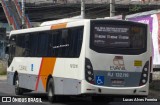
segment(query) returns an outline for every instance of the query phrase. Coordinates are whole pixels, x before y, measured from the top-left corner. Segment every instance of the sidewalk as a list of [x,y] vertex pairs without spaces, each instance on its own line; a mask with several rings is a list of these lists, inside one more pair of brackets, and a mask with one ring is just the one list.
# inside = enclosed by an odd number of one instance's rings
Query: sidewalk
[[7,75],[0,75],[0,80],[7,80]]
[[159,95],[160,91],[160,90],[154,90],[150,89],[149,92],[148,98],[154,98],[159,100],[160,102],[160,93]]
[[150,84],[150,89],[155,90],[159,90],[160,92],[160,80],[153,80]]
[[160,100],[160,80],[154,80],[150,83],[150,87],[149,90],[150,88],[149,93],[148,97],[151,98],[155,98],[159,100]]

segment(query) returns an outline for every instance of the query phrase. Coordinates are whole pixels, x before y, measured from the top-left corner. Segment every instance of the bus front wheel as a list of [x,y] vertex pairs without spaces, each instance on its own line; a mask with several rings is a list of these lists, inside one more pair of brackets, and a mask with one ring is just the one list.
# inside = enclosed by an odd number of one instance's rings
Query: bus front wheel
[[54,82],[52,78],[50,78],[47,86],[47,94],[49,102],[53,103],[55,101],[54,88]]
[[19,87],[19,79],[17,74],[15,77],[15,94],[18,95],[22,95],[23,93],[23,89]]

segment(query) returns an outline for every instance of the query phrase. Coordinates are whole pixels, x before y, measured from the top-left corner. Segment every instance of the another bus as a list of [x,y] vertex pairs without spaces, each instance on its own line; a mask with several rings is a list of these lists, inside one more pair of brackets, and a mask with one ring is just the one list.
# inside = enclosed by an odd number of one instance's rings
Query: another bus
[[67,20],[52,21],[43,23],[40,27],[18,30],[10,32],[9,58],[8,63],[8,77],[8,83],[15,86],[15,93],[19,95],[29,91],[33,91],[46,92],[48,96],[49,101],[53,102],[56,96],[63,95],[70,95],[79,96],[83,95],[92,97],[93,101],[101,99],[108,99],[107,96],[111,97],[118,96],[147,96],[149,89],[149,82],[151,66],[152,57],[151,44],[151,38],[148,26],[145,24],[128,21],[117,20],[97,19],[65,19]]

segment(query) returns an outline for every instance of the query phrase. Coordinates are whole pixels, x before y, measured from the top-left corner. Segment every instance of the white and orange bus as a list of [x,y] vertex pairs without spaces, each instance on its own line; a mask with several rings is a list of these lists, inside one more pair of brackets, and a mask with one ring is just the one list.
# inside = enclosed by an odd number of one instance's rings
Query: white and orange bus
[[12,31],[10,34],[9,54],[8,67],[8,83],[15,85],[15,93],[18,95],[28,91],[38,91],[47,93],[50,101],[54,101],[55,96],[62,95],[86,95],[92,96],[93,100],[102,99],[107,98],[108,95],[115,96],[119,95],[130,96],[147,96],[149,88],[149,81],[151,66],[151,38],[148,26],[145,24],[128,21],[117,20],[97,19],[64,19],[66,20],[53,21],[42,23],[40,27],[18,30]]

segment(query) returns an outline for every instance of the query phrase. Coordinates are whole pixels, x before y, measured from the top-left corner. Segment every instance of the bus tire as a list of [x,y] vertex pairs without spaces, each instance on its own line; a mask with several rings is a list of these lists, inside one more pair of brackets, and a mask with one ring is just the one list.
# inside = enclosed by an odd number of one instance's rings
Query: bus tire
[[56,97],[55,98],[54,91],[54,83],[53,78],[50,78],[48,83],[47,86],[47,91],[48,101],[52,103],[54,102]]
[[15,84],[15,94],[18,95],[22,95],[23,93],[23,89],[19,87],[19,79],[17,74],[15,77],[15,82],[14,80]]

